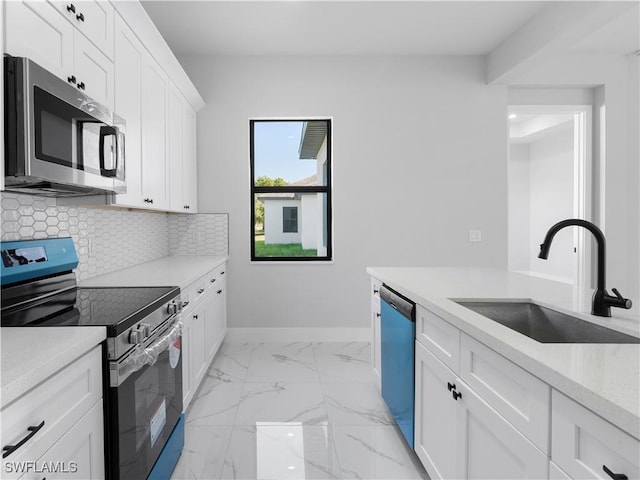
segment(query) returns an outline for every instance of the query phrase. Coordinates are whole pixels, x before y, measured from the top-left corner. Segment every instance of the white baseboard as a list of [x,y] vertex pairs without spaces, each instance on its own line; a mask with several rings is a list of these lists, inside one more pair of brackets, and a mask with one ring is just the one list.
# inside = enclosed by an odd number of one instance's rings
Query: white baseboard
[[227,328],[227,332],[224,341],[231,342],[344,342],[371,342],[372,338],[372,334],[371,329],[367,328]]

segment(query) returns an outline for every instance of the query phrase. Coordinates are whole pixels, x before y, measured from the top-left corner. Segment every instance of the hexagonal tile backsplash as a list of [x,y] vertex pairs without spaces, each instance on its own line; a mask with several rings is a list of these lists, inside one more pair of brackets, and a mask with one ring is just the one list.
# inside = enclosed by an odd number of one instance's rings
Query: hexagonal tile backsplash
[[79,257],[79,266],[76,272],[79,279],[85,279],[136,264],[173,254],[186,255],[228,255],[228,214],[198,214],[192,215],[137,211],[118,208],[91,208],[67,206],[57,206],[54,198],[31,196],[3,192],[1,196],[1,240],[6,241],[21,239],[35,239],[51,237],[72,237]]

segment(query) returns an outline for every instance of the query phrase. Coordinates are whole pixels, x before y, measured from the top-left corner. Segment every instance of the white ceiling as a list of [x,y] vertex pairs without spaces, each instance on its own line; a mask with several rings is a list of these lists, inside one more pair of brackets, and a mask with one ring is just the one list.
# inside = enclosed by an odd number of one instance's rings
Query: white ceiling
[[546,6],[549,2],[530,1],[317,1],[306,0],[288,1],[242,1],[220,0],[198,1],[170,1],[144,0],[142,4],[170,46],[176,54],[265,55],[406,54],[487,54]]
[[[563,2],[551,1],[454,1],[414,0],[410,1],[322,0],[247,1],[243,0],[143,0],[142,4],[175,54],[220,55],[433,55],[483,55],[489,53],[546,7]],[[638,11],[637,7],[605,32],[596,31],[574,47],[579,51],[599,50],[609,53],[628,53],[638,50]]]

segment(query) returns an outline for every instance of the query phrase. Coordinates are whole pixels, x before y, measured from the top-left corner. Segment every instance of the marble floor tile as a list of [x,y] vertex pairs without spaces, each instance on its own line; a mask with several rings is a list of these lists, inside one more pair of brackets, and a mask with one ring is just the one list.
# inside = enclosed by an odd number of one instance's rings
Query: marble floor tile
[[244,382],[246,377],[253,348],[253,344],[247,343],[223,343],[217,353],[206,375],[223,382]]
[[185,444],[178,462],[171,476],[171,480],[210,480],[219,479],[222,472],[224,459],[227,451],[232,430],[232,426],[202,426],[186,424],[185,429]]
[[295,383],[276,382],[272,383],[245,383],[234,424],[248,426],[254,425],[258,422],[299,422],[307,424],[318,424],[328,421],[327,411],[319,383]]
[[233,425],[234,423],[243,388],[243,383],[237,382],[230,383],[222,382],[214,378],[206,376],[201,387],[197,392],[195,397],[192,401],[191,406],[187,412],[186,420],[188,424],[201,425]]
[[308,382],[319,381],[312,343],[295,342],[286,344],[282,343],[269,343],[257,344],[253,350],[245,382]]
[[365,342],[352,342],[346,343],[330,342],[314,343],[314,352],[318,368],[319,377],[321,382],[356,382],[371,383],[373,372],[371,362],[371,350],[369,344]]
[[275,480],[334,479],[341,478],[331,431],[329,424],[309,426],[298,422],[280,423],[271,422],[266,424],[258,423],[254,426],[234,427],[231,436],[221,478],[225,480],[247,479]]
[[344,479],[388,480],[399,480],[428,479],[428,476],[420,464],[418,459],[405,442],[399,430],[394,425],[388,426],[333,426],[333,430],[339,464]]
[[371,384],[360,383],[329,382],[321,383],[330,421],[333,425],[392,425],[394,421],[386,405],[375,387]]

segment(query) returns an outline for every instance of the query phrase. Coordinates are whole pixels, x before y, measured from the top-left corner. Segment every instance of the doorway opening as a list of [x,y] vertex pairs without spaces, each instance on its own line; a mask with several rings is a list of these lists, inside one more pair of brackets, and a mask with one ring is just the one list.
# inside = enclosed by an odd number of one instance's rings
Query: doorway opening
[[508,266],[509,270],[577,286],[589,286],[591,249],[584,229],[567,229],[556,236],[549,260],[538,260],[539,246],[549,228],[558,221],[570,218],[592,220],[591,164],[592,152],[592,105],[511,105],[509,109],[508,212]]

